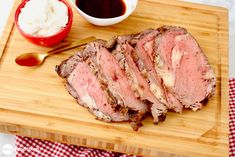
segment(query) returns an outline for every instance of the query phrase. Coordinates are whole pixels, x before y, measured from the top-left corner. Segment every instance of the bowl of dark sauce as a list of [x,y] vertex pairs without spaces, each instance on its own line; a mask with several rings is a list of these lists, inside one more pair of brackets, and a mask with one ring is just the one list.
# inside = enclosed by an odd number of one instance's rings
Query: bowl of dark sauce
[[95,25],[100,26],[106,26],[115,24],[120,22],[127,18],[135,9],[137,5],[138,0],[71,0],[73,4],[81,16],[89,22]]

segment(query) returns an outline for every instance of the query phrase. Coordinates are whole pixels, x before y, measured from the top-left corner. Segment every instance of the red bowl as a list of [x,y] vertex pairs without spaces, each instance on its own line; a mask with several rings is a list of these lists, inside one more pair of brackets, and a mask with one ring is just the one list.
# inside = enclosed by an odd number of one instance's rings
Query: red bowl
[[67,36],[71,29],[73,18],[73,13],[71,8],[69,4],[64,0],[58,0],[64,3],[67,6],[68,10],[68,17],[69,17],[67,25],[58,32],[55,34],[51,36],[41,37],[32,36],[32,35],[26,33],[19,27],[18,22],[18,17],[21,12],[21,7],[22,9],[29,0],[24,0],[18,7],[15,13],[15,23],[20,33],[29,41],[35,44],[45,46],[52,46],[58,43],[62,40]]

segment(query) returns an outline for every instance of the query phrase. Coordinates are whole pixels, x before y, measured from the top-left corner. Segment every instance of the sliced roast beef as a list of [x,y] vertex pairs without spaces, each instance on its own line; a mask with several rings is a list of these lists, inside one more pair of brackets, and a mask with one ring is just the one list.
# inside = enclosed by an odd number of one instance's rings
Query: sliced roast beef
[[185,108],[190,108],[194,111],[201,108],[202,104],[209,96],[213,95],[215,88],[215,77],[212,69],[209,64],[207,59],[196,41],[191,34],[188,33],[184,28],[178,27],[165,27],[167,26],[157,29],[161,33],[155,38],[154,49],[154,58],[156,71],[158,72],[162,79],[166,88],[183,104]]
[[[125,42],[124,43],[122,42],[126,39],[122,39],[122,37],[119,37],[118,42],[118,44],[113,52],[113,54],[119,63],[121,67],[125,72],[130,84],[131,85],[133,90],[136,93],[136,97],[140,97],[142,101],[143,101],[150,106],[152,114],[154,118],[154,123],[158,123],[160,120],[164,120],[167,112],[167,110],[166,106],[159,101],[153,94],[150,90],[150,86],[146,80],[141,74],[137,66],[136,65],[132,56],[135,54],[134,50],[129,44]],[[126,38],[125,35],[124,38]]]
[[[89,111],[94,114],[97,118],[98,119],[109,122],[110,121],[127,121],[129,120],[129,116],[127,112],[122,112],[116,111],[114,107],[112,106],[116,105],[116,100],[108,94],[106,89],[105,91],[100,81],[93,73],[91,69],[87,63],[80,57],[80,53],[71,57],[67,60],[63,62],[56,68],[57,72],[60,76],[67,77],[67,84],[66,86],[70,94],[75,98],[76,98],[79,104],[89,108]],[[72,72],[66,75],[67,71],[72,71]]]
[[[137,130],[139,126],[141,126],[140,122],[142,118],[149,110],[148,105],[142,102],[135,94],[132,90],[127,78],[124,72],[120,67],[118,63],[109,51],[104,47],[108,44],[104,41],[101,40],[94,42],[88,44],[82,53],[79,54],[80,57],[82,57],[85,63],[88,64],[89,68],[94,75],[99,80],[102,91],[96,92],[92,94],[98,94],[104,91],[109,94],[107,98],[112,98],[116,100],[115,102],[110,104],[114,110],[114,111],[122,113],[128,114],[129,118],[133,123],[134,130]],[[78,81],[83,79],[79,76],[79,72],[81,76],[81,69],[76,68],[70,74],[68,78],[69,85],[73,87],[76,90],[75,86]],[[69,65],[73,65],[70,61],[77,57],[71,57],[70,60],[64,62],[60,67],[72,67]],[[57,68],[57,72],[64,72],[59,76],[65,76],[67,71],[70,70]],[[78,75],[74,75],[72,81],[70,78],[73,73],[75,73]],[[75,95],[73,91],[71,95]],[[88,80],[83,81],[81,82],[87,82]],[[84,78],[87,74],[84,74]],[[80,78],[77,80],[74,78]],[[102,100],[103,98],[98,99]],[[77,73],[76,70],[77,69]]]
[[[151,91],[160,102],[166,105],[168,109],[173,110],[177,112],[181,112],[183,107],[182,105],[176,97],[170,92],[166,89],[162,83],[161,77],[159,76],[154,67],[153,52],[154,41],[156,37],[160,33],[156,30],[152,29],[148,29],[144,31],[137,34],[119,36],[116,39],[117,46],[121,45],[124,43],[128,43],[132,46],[135,47],[135,52],[131,54],[133,55],[134,61],[142,75],[147,81],[150,87]],[[152,106],[152,109],[154,109],[155,107],[155,111],[153,110],[152,110],[152,114],[156,112],[156,107],[157,109],[156,105],[154,108]],[[158,113],[152,116],[157,118]]]
[[[107,83],[109,87],[110,92],[114,95],[116,96],[119,101],[124,103],[123,105],[128,107],[133,110],[138,110],[142,113],[146,113],[148,110],[148,106],[143,103],[133,96],[135,95],[133,91],[129,88],[130,86],[127,77],[124,72],[121,68],[117,61],[111,53],[107,50],[106,45],[107,44],[96,43],[98,42],[91,42],[93,43],[88,44],[85,49],[83,55],[87,58],[91,59],[92,63],[93,61],[93,66],[97,69],[100,76],[102,77],[103,81]],[[133,99],[133,102],[129,102],[129,100]],[[126,97],[129,97],[128,100],[126,100]],[[127,101],[125,105],[124,101]]]
[[147,113],[149,109],[147,105],[138,99],[132,89],[124,72],[120,67],[119,64],[112,54],[105,48],[101,48],[97,53],[97,57],[100,69],[101,69],[101,73],[107,80],[108,87],[113,95],[121,98],[125,107],[129,107],[127,108],[132,111],[133,115],[131,115],[132,120],[135,121],[139,121],[145,113]]
[[131,121],[132,129],[137,130],[142,124],[141,122],[147,113],[151,111],[155,123],[165,119],[167,110],[173,110],[177,112],[181,112],[183,107],[198,110],[215,91],[216,80],[212,69],[209,64],[207,59],[195,39],[183,28],[177,27],[165,26],[158,29],[148,29],[137,34],[117,36],[108,41],[101,40],[97,40],[88,44],[82,51],[64,61],[58,66],[56,66],[56,70],[59,76],[66,79],[66,87],[69,93],[77,100],[79,104],[89,108],[89,111],[99,119],[108,122],[112,122]]
[[171,92],[167,91],[164,86],[161,78],[158,74],[154,67],[154,63],[153,60],[154,56],[154,52],[153,48],[155,39],[159,34],[160,33],[156,30],[151,30],[153,31],[149,32],[140,39],[137,43],[135,49],[137,56],[137,60],[138,66],[143,75],[145,75],[147,80],[148,80],[150,85],[150,89],[158,100],[166,105],[168,108],[177,112],[181,112],[183,107],[179,101],[175,97]]
[[80,101],[84,102],[91,112],[95,114],[99,119],[107,121],[122,121],[129,120],[128,114],[124,113],[115,112],[115,111],[112,107],[112,103],[111,105],[108,101],[108,97],[107,93],[105,93],[104,89],[103,91],[100,84],[96,77],[92,74],[91,70],[88,65],[84,62],[79,62],[76,67],[73,71],[68,78],[68,83],[74,88],[78,95]]

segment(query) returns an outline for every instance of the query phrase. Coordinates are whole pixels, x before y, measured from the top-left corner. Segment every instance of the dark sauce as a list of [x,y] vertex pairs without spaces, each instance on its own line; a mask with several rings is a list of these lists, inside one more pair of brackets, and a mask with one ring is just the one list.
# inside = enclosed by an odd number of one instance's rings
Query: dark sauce
[[100,18],[112,18],[120,16],[124,14],[125,14],[126,8],[126,6],[123,0],[76,0],[76,6],[82,10],[84,12],[89,15],[93,17]]

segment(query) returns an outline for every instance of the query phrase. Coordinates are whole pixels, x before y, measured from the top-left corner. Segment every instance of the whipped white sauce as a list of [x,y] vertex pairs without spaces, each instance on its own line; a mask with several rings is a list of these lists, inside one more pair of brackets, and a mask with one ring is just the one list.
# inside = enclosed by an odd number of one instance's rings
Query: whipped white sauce
[[54,35],[67,25],[68,21],[68,11],[67,7],[64,3],[57,0],[31,0],[26,3],[26,5],[21,9],[21,13],[19,14],[18,21],[19,27],[26,33],[35,36],[42,36],[44,37]]

